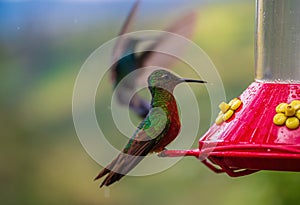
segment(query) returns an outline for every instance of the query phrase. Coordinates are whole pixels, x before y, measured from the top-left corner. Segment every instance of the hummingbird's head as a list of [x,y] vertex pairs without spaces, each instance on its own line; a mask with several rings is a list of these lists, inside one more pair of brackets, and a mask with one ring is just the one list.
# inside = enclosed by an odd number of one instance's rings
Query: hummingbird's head
[[152,91],[154,87],[159,87],[164,89],[170,92],[174,92],[173,91],[176,86],[177,85],[184,82],[191,82],[202,83],[206,83],[206,81],[189,79],[181,78],[175,75],[168,71],[161,69],[160,70],[156,70],[151,73],[148,79],[148,84],[150,91]]

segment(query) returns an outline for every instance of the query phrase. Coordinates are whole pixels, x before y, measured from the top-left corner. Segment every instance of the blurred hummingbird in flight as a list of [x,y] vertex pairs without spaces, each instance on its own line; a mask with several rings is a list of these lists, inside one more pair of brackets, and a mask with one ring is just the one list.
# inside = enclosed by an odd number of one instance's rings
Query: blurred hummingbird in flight
[[[153,70],[148,68],[140,72],[133,73],[133,75],[127,75],[135,71],[141,68],[150,66],[154,66],[162,68],[167,68],[178,59],[162,53],[153,51],[154,50],[162,50],[171,49],[178,54],[182,53],[185,46],[183,41],[178,41],[178,38],[170,37],[170,35],[164,34],[155,38],[149,36],[145,38],[127,37],[124,35],[130,31],[136,15],[140,2],[141,1],[137,0],[134,4],[125,21],[120,32],[112,54],[112,59],[113,65],[111,69],[111,74],[114,87],[116,91],[118,102],[123,105],[129,105],[130,109],[134,111],[138,115],[143,119],[148,114],[150,107],[150,103],[141,97],[134,91],[138,83],[146,82],[149,75]],[[189,12],[178,19],[168,28],[164,31],[177,34],[186,38],[190,38],[196,25],[196,14],[193,12]],[[138,54],[135,51],[138,44],[145,42],[146,41],[152,41],[145,50],[145,51]]]
[[160,69],[152,72],[148,78],[148,87],[152,96],[151,107],[145,118],[140,124],[121,153],[108,165],[99,173],[95,180],[107,175],[100,187],[104,185],[107,186],[119,180],[131,170],[148,154],[154,152],[160,152],[164,150],[166,146],[176,138],[179,133],[181,127],[176,100],[173,95],[173,91],[176,86],[181,83],[186,82],[206,83],[206,81],[180,78],[168,71]]

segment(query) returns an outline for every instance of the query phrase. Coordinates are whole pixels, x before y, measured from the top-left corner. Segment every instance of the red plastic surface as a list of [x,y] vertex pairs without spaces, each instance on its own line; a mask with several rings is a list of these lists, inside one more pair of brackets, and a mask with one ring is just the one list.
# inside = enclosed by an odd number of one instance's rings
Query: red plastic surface
[[275,109],[278,104],[284,102],[289,103],[293,100],[300,100],[300,84],[288,84],[272,83],[254,82],[245,90],[243,94],[239,97],[243,103],[241,108],[237,111],[229,122],[225,122],[220,125],[214,124],[199,141],[199,148],[202,152],[213,144],[217,143],[213,151],[209,153],[208,158],[211,162],[219,166],[223,169],[237,170],[241,169],[252,170],[270,170],[293,171],[300,171],[300,128],[293,130],[288,129],[286,126],[278,126],[273,123],[273,118],[276,113]]
[[275,109],[278,104],[284,102],[289,103],[293,100],[300,100],[300,84],[267,83],[261,82],[254,82],[246,89],[240,97],[243,104],[228,122],[224,122],[220,125],[214,124],[199,141],[199,149],[193,150],[172,150],[166,151],[161,155],[170,157],[187,156],[194,156],[200,159],[204,164],[217,173],[224,172],[233,177],[246,175],[261,170],[295,171],[300,172],[300,127],[294,130],[290,130],[285,126],[278,126],[273,123],[273,118],[276,113]]

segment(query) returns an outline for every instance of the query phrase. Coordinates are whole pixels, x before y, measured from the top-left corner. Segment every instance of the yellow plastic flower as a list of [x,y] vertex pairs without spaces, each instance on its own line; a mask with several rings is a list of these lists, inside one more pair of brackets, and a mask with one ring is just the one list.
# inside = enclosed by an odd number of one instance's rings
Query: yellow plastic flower
[[[227,121],[231,118],[236,110],[241,106],[242,102],[240,99],[236,98],[235,98],[228,103],[228,104],[224,102],[221,102],[219,106],[220,110],[221,110],[218,116],[215,121],[216,124],[219,125],[223,123],[221,122]],[[300,113],[299,114],[300,116]]]
[[300,121],[300,101],[298,100],[294,100],[289,104],[285,103],[281,103],[276,107],[276,111],[277,113],[273,118],[273,123],[279,126],[284,125],[288,128],[291,129],[296,129],[298,128],[300,124],[299,119]]

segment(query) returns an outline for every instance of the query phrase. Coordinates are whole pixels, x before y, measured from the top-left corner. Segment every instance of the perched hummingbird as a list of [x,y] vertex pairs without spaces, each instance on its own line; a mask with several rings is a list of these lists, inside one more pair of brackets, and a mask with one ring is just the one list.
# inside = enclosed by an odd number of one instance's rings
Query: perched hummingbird
[[119,180],[131,170],[149,153],[156,152],[160,152],[165,149],[165,147],[177,137],[181,127],[176,100],[173,95],[173,91],[176,86],[177,85],[183,82],[188,82],[205,83],[207,82],[202,80],[184,79],[179,77],[165,70],[158,69],[152,72],[148,78],[148,86],[152,97],[150,110],[146,117],[140,124],[135,132],[121,153],[108,165],[103,169],[95,179],[96,180],[106,175],[106,177],[100,186],[106,185],[107,186]]
[[[137,82],[146,82],[146,79],[153,70],[151,69],[147,69],[147,73],[143,73],[139,72],[125,79],[127,75],[136,70],[143,67],[152,66],[167,68],[178,59],[159,52],[155,52],[152,50],[164,50],[167,48],[177,52],[179,56],[185,46],[183,41],[178,41],[178,38],[170,38],[170,35],[162,35],[154,39],[150,37],[141,39],[142,38],[136,38],[126,37],[123,35],[130,31],[136,15],[140,2],[141,1],[137,0],[134,4],[125,21],[119,34],[119,37],[113,50],[112,56],[112,60],[114,63],[111,70],[113,84],[117,94],[117,98],[120,104],[127,105],[129,104],[130,109],[132,110],[142,118],[145,118],[149,111],[150,107],[150,103],[134,92]],[[175,21],[172,25],[165,30],[168,32],[177,34],[186,38],[188,38],[192,35],[196,22],[196,15],[194,12],[190,12]],[[145,51],[138,54],[135,51],[138,44],[146,41],[152,41]]]

